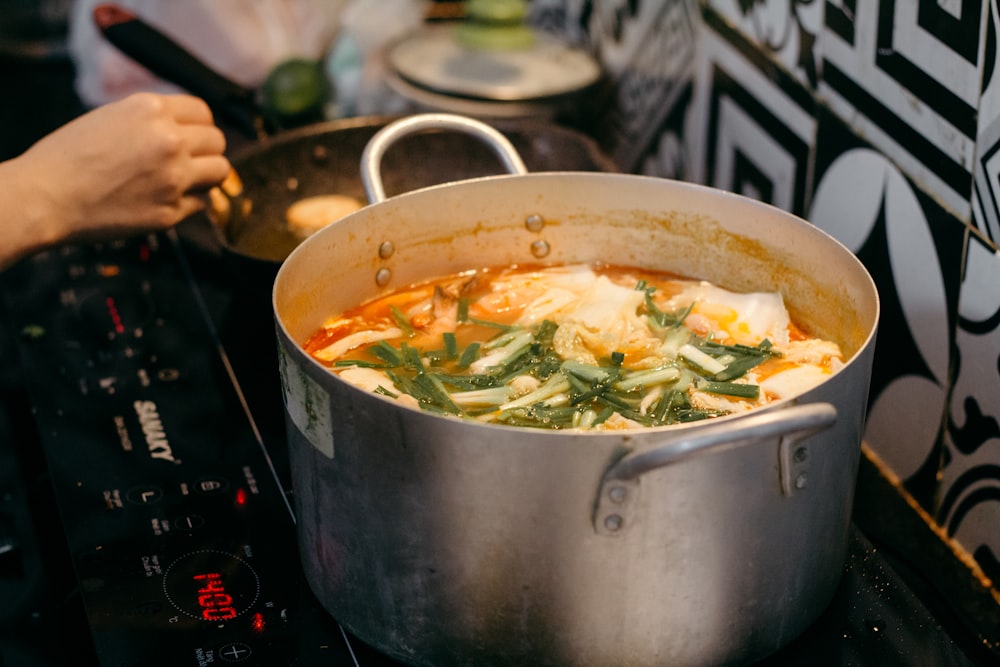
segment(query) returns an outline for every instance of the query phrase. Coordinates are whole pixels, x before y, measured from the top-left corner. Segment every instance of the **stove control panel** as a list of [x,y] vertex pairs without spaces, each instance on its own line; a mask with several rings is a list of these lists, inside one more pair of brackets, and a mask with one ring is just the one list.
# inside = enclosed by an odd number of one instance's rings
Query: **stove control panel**
[[193,666],[216,665],[357,664],[341,630],[312,600],[301,575],[292,513],[232,374],[205,306],[175,238],[168,234],[97,246],[63,248],[37,256],[5,275],[5,291],[22,365],[100,664]]

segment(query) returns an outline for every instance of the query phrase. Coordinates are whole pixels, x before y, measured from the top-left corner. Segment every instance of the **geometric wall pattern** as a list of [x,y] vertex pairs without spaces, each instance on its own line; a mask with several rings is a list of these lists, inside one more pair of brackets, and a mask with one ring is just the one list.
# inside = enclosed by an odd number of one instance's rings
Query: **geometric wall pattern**
[[[535,6],[560,7],[563,31],[589,42],[613,76],[622,76],[609,116],[613,129],[601,142],[624,170],[695,181],[750,196],[794,212],[832,234],[858,255],[875,279],[883,303],[864,440],[939,528],[993,581],[1000,581],[1000,93],[997,0],[536,0]],[[623,78],[631,71],[641,72],[642,80]]]

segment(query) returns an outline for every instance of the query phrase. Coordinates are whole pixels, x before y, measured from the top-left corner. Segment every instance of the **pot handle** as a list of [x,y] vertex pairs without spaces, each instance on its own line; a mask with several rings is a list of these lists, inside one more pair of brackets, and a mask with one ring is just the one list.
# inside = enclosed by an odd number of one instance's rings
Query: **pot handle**
[[361,161],[361,176],[364,189],[369,203],[378,203],[386,199],[380,172],[382,157],[391,144],[403,136],[427,130],[437,129],[461,132],[481,139],[490,147],[510,173],[522,175],[527,173],[527,168],[515,147],[503,134],[491,126],[478,120],[458,115],[441,113],[427,113],[414,115],[394,121],[382,128],[371,138],[362,152]]
[[763,411],[740,419],[736,424],[731,422],[705,425],[695,429],[690,437],[669,435],[666,443],[655,449],[628,453],[614,463],[603,476],[593,518],[595,531],[605,535],[620,535],[629,524],[629,516],[637,498],[641,476],[651,471],[698,457],[779,437],[778,453],[779,475],[783,494],[789,497],[806,486],[809,453],[800,441],[831,426],[837,418],[836,408],[830,403],[812,403],[783,409]]

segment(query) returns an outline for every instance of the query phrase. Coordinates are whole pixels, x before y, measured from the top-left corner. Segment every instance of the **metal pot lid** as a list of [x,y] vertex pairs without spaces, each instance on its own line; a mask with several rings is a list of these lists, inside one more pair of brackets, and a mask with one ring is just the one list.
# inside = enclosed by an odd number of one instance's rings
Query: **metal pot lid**
[[388,66],[402,79],[412,85],[442,94],[485,100],[510,102],[538,100],[576,93],[597,82],[601,74],[600,66],[589,54],[542,33],[534,33],[526,45],[504,48],[499,46],[478,48],[466,45],[457,32],[462,25],[429,27],[413,33],[390,45],[386,53]]

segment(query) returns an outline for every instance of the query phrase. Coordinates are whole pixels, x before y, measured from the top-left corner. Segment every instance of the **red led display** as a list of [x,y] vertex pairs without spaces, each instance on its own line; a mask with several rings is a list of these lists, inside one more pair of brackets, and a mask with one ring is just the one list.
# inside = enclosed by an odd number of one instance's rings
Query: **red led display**
[[114,298],[109,296],[105,298],[105,303],[116,333],[120,334],[124,332],[124,325],[117,307]]
[[261,634],[264,632],[266,623],[263,614],[257,611],[252,617],[250,626],[252,631],[257,634]]
[[221,575],[217,572],[195,574],[193,578],[200,586],[197,590],[198,595],[197,599],[203,620],[216,621],[232,619],[238,615],[233,603],[233,597],[226,592]]

